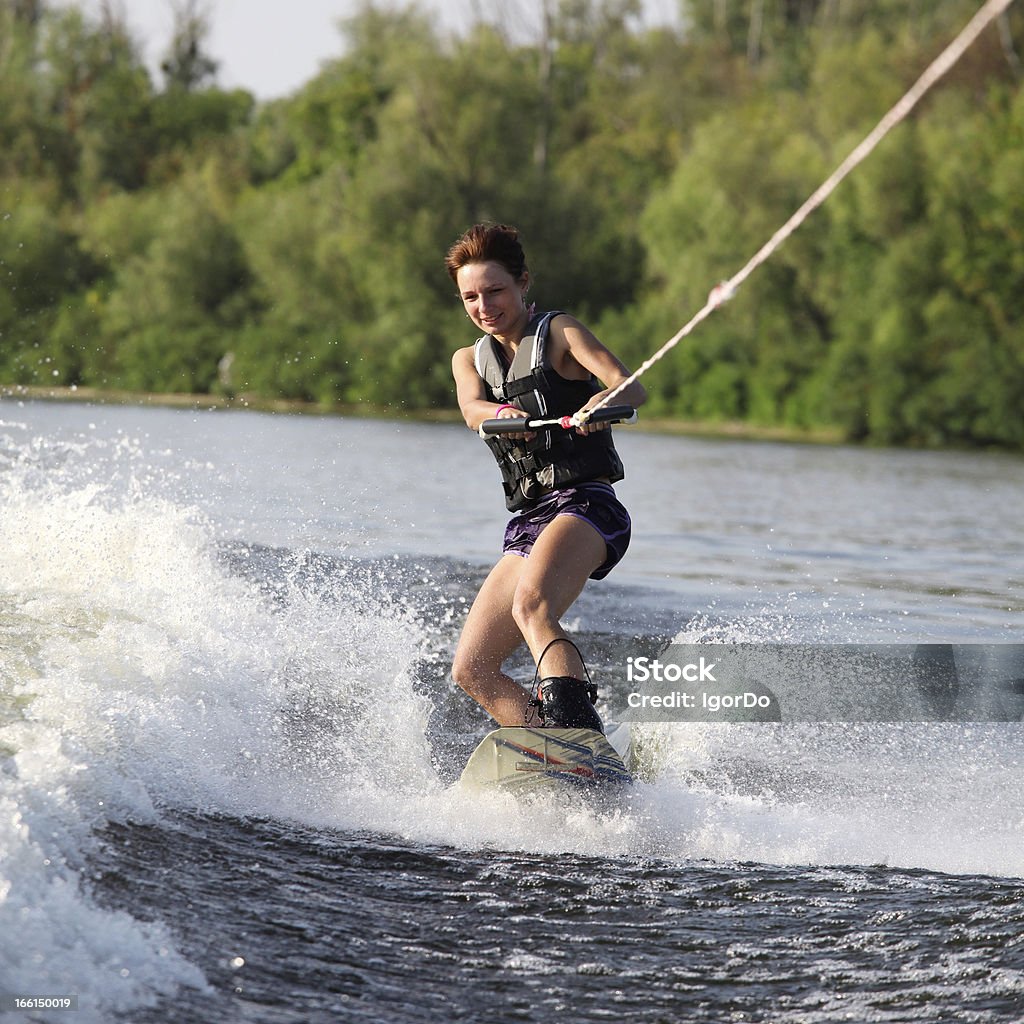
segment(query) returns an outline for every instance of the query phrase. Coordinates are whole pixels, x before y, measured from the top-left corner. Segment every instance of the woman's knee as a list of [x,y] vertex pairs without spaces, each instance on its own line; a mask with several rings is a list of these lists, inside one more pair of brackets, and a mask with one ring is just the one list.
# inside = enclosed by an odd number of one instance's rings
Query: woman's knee
[[458,649],[454,656],[451,671],[452,679],[463,691],[474,698],[486,684],[491,673],[488,666],[482,662],[479,657]]
[[522,580],[515,593],[512,606],[512,616],[521,632],[526,635],[531,626],[535,626],[539,623],[548,623],[552,618],[551,606],[548,599],[541,589]]
[[472,661],[467,657],[457,650],[453,659],[451,670],[451,677],[457,685],[467,692],[471,692],[475,676]]

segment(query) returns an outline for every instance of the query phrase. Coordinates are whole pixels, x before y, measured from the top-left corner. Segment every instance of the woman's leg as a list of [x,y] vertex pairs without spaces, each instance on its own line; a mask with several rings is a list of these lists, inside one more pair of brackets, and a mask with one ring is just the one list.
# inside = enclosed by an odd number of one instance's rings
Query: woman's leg
[[542,530],[518,576],[512,607],[512,616],[529,647],[535,662],[543,655],[542,665],[538,666],[541,678],[556,676],[569,676],[585,679],[584,665],[572,644],[557,643],[547,649],[551,641],[567,637],[559,620],[577,598],[588,578],[607,559],[606,541],[591,524],[574,516],[559,515]]
[[514,597],[521,573],[529,560],[517,555],[507,554],[496,564],[480,589],[467,617],[453,661],[452,675],[457,684],[482,706],[501,726],[522,726],[526,720],[530,694],[501,670],[504,662],[524,639],[512,615]]
[[558,516],[542,530],[528,557],[506,554],[493,568],[476,597],[468,615],[453,661],[452,676],[456,682],[502,726],[519,726],[526,722],[531,694],[501,670],[506,659],[525,638],[535,662],[544,652],[541,677],[568,676],[584,679],[584,667],[572,644],[557,643],[544,653],[551,640],[567,637],[559,621],[580,593],[590,575],[608,557],[605,539],[588,523],[573,516]]

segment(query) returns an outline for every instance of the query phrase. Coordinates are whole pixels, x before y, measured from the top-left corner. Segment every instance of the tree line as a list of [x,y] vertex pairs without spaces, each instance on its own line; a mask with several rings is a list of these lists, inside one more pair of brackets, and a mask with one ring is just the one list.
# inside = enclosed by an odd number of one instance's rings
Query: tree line
[[[98,16],[36,0],[0,0],[0,382],[291,398],[331,407],[366,405],[398,411],[453,406],[450,352],[473,339],[441,262],[444,251],[464,228],[483,219],[517,224],[523,233],[540,306],[573,311],[630,365],[637,365],[703,306],[712,285],[736,272],[855,145],[975,11],[974,0],[681,0],[679,28],[644,26],[638,0],[537,0],[530,18],[481,18],[457,35],[440,33],[423,9],[364,6],[339,25],[338,54],[291,96],[261,104],[243,90],[222,90],[206,50],[207,22],[196,2],[178,2],[172,40],[156,77],[113,3]],[[682,419],[839,430],[845,438],[879,443],[1024,447],[1024,104],[1018,46],[1024,38],[1024,12],[1014,5],[916,111],[728,303],[646,376],[652,414]]]

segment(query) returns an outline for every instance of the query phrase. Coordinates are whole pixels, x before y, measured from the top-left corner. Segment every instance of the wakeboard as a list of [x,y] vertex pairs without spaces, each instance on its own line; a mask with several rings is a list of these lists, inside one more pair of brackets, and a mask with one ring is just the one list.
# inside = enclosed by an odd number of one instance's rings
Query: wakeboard
[[470,757],[461,777],[461,784],[477,787],[493,787],[522,792],[559,787],[619,786],[634,781],[621,757],[601,733],[586,729],[503,727],[493,731],[484,738]]

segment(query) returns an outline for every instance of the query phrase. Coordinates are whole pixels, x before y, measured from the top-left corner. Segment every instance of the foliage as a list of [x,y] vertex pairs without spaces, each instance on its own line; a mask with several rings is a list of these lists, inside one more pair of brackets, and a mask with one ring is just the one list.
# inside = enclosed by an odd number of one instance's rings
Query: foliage
[[[456,36],[441,36],[421,9],[363,6],[342,25],[337,55],[293,95],[260,106],[243,90],[220,90],[206,44],[208,16],[197,0],[180,0],[157,85],[113,4],[96,20],[74,7],[0,1],[0,383],[56,384],[259,395],[412,409],[453,405],[450,352],[473,340],[440,262],[450,241],[477,219],[514,222],[524,233],[539,303],[579,314],[631,365],[637,365],[702,307],[713,284],[735,273],[867,132],[974,10],[975,0],[727,0],[681,0],[681,29],[644,27],[636,0],[538,0],[530,17],[475,21]],[[646,377],[654,414],[692,419],[840,429],[851,439],[888,443],[1024,446],[1024,94],[1020,83],[1024,12],[1012,8],[916,112],[738,292]]]

